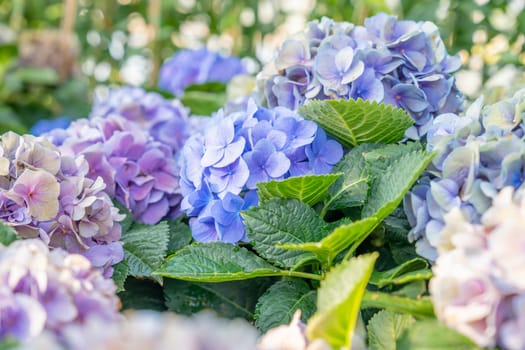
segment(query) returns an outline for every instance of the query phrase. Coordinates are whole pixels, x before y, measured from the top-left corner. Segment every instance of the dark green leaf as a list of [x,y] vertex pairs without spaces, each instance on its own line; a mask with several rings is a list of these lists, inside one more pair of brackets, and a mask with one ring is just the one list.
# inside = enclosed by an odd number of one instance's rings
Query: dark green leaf
[[308,242],[319,242],[327,233],[324,222],[311,207],[295,199],[273,199],[241,213],[244,220],[250,241],[259,254],[279,266],[297,268],[305,263],[316,259],[315,255],[309,252],[289,250],[278,248],[277,245],[286,244],[300,244]]
[[383,310],[374,315],[369,322],[367,326],[368,336],[369,341],[368,342],[370,350],[397,350],[396,342],[403,332],[411,326],[416,321],[411,315],[403,315],[389,311]]
[[153,281],[144,279],[136,279],[131,277],[126,280],[124,287],[126,289],[118,294],[121,300],[123,310],[129,309],[140,310],[151,310],[162,311],[166,310],[166,306],[164,304],[164,300],[162,287]]
[[188,225],[180,221],[169,221],[170,235],[169,239],[167,255],[170,255],[190,244],[192,240],[192,235],[191,230]]
[[314,100],[301,107],[299,111],[306,118],[316,122],[329,134],[344,145],[350,148],[366,142],[377,143],[393,143],[401,140],[407,128],[411,126],[414,122],[406,112],[402,109],[385,104],[380,104],[374,101],[365,101],[361,99],[356,100],[350,99],[346,100],[325,100],[324,101]]
[[154,274],[160,276],[190,281],[209,282],[219,282],[249,279],[257,277],[272,276],[278,276],[282,274],[282,271],[276,268],[245,248],[242,248],[232,244],[217,242],[211,242],[209,243],[195,243],[180,250],[166,259],[165,264]]
[[328,190],[337,179],[341,177],[342,173],[333,173],[335,174],[315,175],[309,175],[293,177],[283,180],[273,181],[258,183],[257,186],[259,198],[261,203],[273,198],[297,199],[310,206],[314,205],[324,198]]
[[187,91],[181,99],[181,101],[186,107],[190,108],[192,115],[208,116],[223,106],[226,101],[226,93],[217,93],[201,91]]
[[256,319],[255,326],[263,333],[272,328],[289,323],[296,310],[301,310],[301,318],[303,322],[306,322],[316,310],[316,291],[311,289],[305,281],[297,279],[279,281],[269,288],[263,296],[261,296],[257,304],[255,317]]
[[125,290],[124,287],[126,281],[129,274],[129,268],[126,263],[125,261],[121,261],[121,262],[113,266],[114,271],[113,272],[112,278],[115,283],[117,287],[116,293],[117,291],[117,293]]
[[191,315],[205,309],[211,309],[218,313],[220,316],[229,318],[240,317],[253,321],[254,315],[254,311],[258,299],[275,280],[272,278],[260,278],[252,280],[212,283],[191,282],[169,279],[165,279],[164,290],[165,302],[169,310],[178,314]]
[[136,223],[125,233],[121,236],[124,243],[124,252],[125,250],[124,260],[129,268],[129,275],[137,277],[150,277],[153,271],[159,268],[162,263],[167,251],[169,235],[169,227],[167,222],[162,222],[153,226]]
[[435,320],[424,320],[413,324],[407,329],[404,332],[397,343],[397,349],[402,350],[445,350],[449,349],[460,350],[470,350],[481,349],[476,344],[466,337],[446,327]]

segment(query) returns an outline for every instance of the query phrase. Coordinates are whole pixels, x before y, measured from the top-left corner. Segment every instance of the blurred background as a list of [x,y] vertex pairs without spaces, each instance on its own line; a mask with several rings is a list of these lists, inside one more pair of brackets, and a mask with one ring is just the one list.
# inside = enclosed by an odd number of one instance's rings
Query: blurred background
[[88,116],[93,92],[115,84],[131,84],[155,90],[159,65],[180,48],[195,48],[205,46],[213,50],[242,57],[250,72],[254,74],[273,58],[276,49],[286,37],[303,30],[307,21],[325,16],[361,24],[366,17],[382,11],[413,20],[430,20],[437,24],[450,52],[460,54],[464,68],[457,74],[458,86],[471,100],[483,93],[489,101],[512,94],[525,80],[523,47],[525,40],[525,0],[311,0],[42,0],[0,0],[0,128],[24,132],[37,120],[65,115],[72,119]]

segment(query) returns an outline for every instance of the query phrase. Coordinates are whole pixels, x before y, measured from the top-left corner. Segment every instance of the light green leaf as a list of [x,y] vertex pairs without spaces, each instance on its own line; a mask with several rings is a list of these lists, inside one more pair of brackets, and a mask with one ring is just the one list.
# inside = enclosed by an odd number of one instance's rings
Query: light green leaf
[[19,238],[15,230],[11,227],[5,224],[0,222],[0,244],[7,246]]
[[272,328],[289,323],[296,310],[301,310],[301,318],[303,322],[306,322],[316,310],[316,291],[311,289],[305,281],[298,279],[283,280],[276,283],[267,290],[265,294],[260,297],[256,307],[256,312],[255,316],[256,320],[255,325],[262,334]]
[[124,286],[128,276],[129,276],[129,268],[125,261],[121,261],[121,262],[113,266],[113,273],[112,278],[117,288],[116,292],[118,293],[123,291],[125,290]]
[[15,74],[18,79],[25,83],[31,84],[54,85],[58,84],[60,79],[57,73],[54,69],[49,68],[27,67],[20,67],[15,70],[13,74]]
[[332,187],[328,190],[329,197],[325,203],[323,211],[340,209],[350,207],[364,205],[368,191],[368,168],[363,154],[370,149],[374,147],[378,147],[378,145],[368,144],[363,144],[353,149],[338,163],[334,167],[333,172],[340,172],[344,174],[342,178],[338,179]]
[[150,277],[153,271],[159,268],[162,263],[167,251],[169,235],[169,227],[166,221],[153,226],[135,223],[129,230],[122,235],[122,240],[124,243],[124,260],[129,269],[129,275],[137,277]]
[[370,284],[376,285],[380,288],[390,284],[395,284],[399,285],[419,280],[429,280],[432,276],[432,271],[428,268],[428,264],[426,260],[419,258],[415,258],[393,268],[385,271],[377,272],[379,271],[374,271],[370,279]]
[[309,252],[287,250],[276,246],[283,244],[299,244],[320,241],[327,233],[324,222],[311,207],[296,199],[272,199],[268,201],[241,213],[246,225],[247,235],[254,248],[262,257],[273,262],[278,266],[296,268],[308,262],[316,259],[316,255]]
[[325,279],[321,282],[321,286],[318,291],[317,305],[318,310],[308,322],[306,333],[307,337],[310,341],[320,338],[322,339],[335,349],[346,348],[350,348],[352,341],[352,334],[355,328],[360,308],[361,300],[365,291],[368,280],[372,272],[378,254],[374,253],[357,257],[350,260],[345,261],[328,272]]
[[378,220],[374,217],[370,217],[362,220],[352,222],[348,224],[342,225],[333,230],[333,231],[319,242],[311,242],[299,244],[284,244],[278,245],[278,247],[291,250],[295,250],[308,251],[316,254],[318,258],[321,262],[326,262],[328,266],[338,254],[343,251],[349,246],[354,243],[363,240],[378,224]]
[[250,279],[251,278],[269,276],[277,276],[282,275],[282,271],[271,265],[261,258],[244,248],[231,244],[220,242],[212,242],[208,243],[195,243],[180,250],[166,259],[162,267],[154,273],[156,275],[171,278],[189,281],[210,282],[217,282]]
[[404,332],[397,342],[397,349],[402,350],[443,350],[447,349],[462,350],[475,350],[480,349],[473,341],[449,328],[441,324],[436,320],[424,320],[413,324],[407,329]]
[[411,126],[414,122],[406,112],[402,109],[385,104],[380,104],[374,101],[370,101],[347,99],[349,100],[323,100],[325,101],[314,100],[301,107],[299,111],[305,118],[316,122],[329,134],[345,146],[350,148],[366,142],[377,143],[393,143],[401,140],[407,128]]
[[328,190],[337,179],[343,175],[342,173],[332,173],[334,174],[316,175],[309,175],[294,177],[282,180],[258,183],[257,186],[260,202],[263,203],[272,198],[297,199],[310,206],[313,206],[325,197]]
[[412,151],[392,161],[386,170],[382,170],[381,173],[371,174],[373,179],[370,190],[370,194],[362,212],[362,217],[374,216],[380,221],[386,218],[401,202],[404,196],[427,167],[434,155],[435,154],[424,151]]
[[223,106],[226,101],[226,93],[222,92],[212,92],[192,90],[194,91],[186,91],[181,100],[184,106],[190,108],[192,115],[208,116]]
[[430,318],[435,317],[431,300],[427,297],[423,297],[418,299],[412,299],[394,295],[380,292],[371,292],[367,291],[363,298],[362,307],[363,309],[370,308],[380,308],[402,313],[410,314],[417,317],[425,317]]
[[396,342],[403,332],[411,326],[416,321],[411,315],[404,315],[385,310],[381,310],[372,317],[367,325],[369,350],[397,350]]
[[372,177],[375,176],[381,176],[388,168],[392,162],[411,152],[420,151],[424,150],[423,146],[418,142],[408,142],[405,144],[399,144],[383,145],[370,150],[364,154],[368,168]]

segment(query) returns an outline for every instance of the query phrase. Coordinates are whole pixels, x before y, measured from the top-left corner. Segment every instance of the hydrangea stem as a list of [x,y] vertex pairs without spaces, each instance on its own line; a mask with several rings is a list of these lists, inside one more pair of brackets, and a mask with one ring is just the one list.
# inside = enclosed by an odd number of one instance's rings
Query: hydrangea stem
[[317,280],[319,281],[323,279],[323,276],[317,274],[302,272],[298,271],[285,270],[280,273],[281,276],[286,276],[304,278],[310,279]]

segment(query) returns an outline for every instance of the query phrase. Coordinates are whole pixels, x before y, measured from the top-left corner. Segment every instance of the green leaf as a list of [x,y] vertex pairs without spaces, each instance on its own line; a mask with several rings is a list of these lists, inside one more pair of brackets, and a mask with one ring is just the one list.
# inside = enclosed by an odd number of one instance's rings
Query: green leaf
[[432,271],[428,268],[428,264],[426,260],[419,258],[415,258],[393,268],[385,271],[377,272],[379,271],[374,271],[370,279],[369,283],[377,286],[380,288],[390,284],[403,284],[419,280],[429,280],[432,276]]
[[427,167],[434,155],[435,154],[424,151],[412,151],[392,161],[386,170],[382,170],[380,173],[371,173],[373,179],[370,190],[370,194],[362,212],[362,217],[374,216],[380,221],[386,218],[401,202],[406,193]]
[[417,300],[380,292],[373,292],[367,291],[364,296],[362,306],[363,309],[370,308],[380,308],[402,313],[406,313],[418,317],[435,317],[431,300],[427,297],[423,297]]
[[23,124],[20,117],[16,114],[8,107],[0,103],[0,133],[4,133],[8,131],[12,131],[19,134],[23,134],[27,132],[26,128]]
[[389,311],[383,310],[374,315],[370,320],[367,326],[368,336],[369,341],[368,342],[370,350],[397,350],[396,341],[406,329],[407,329],[416,321],[411,315],[403,315]]
[[338,179],[332,187],[328,190],[329,197],[325,204],[326,209],[333,210],[364,205],[368,191],[368,171],[366,162],[363,153],[375,145],[367,144],[363,144],[353,149],[338,163],[333,167],[333,172],[340,172],[345,175]]
[[469,350],[480,349],[477,345],[465,336],[458,333],[435,320],[424,320],[411,325],[410,328],[406,329],[405,331],[397,342],[397,349],[402,350],[444,350],[448,349],[461,350]]
[[141,310],[150,310],[163,311],[167,309],[164,303],[163,292],[162,287],[158,284],[150,280],[142,279],[137,279],[130,277],[132,278],[128,278],[124,286],[125,290],[119,293],[119,297],[122,303],[122,309],[124,310],[128,309]]
[[160,267],[166,254],[167,250],[169,235],[169,227],[167,222],[161,222],[155,226],[134,223],[130,230],[122,235],[122,240],[124,243],[124,260],[129,269],[129,275],[137,277],[150,277],[154,271]]
[[372,272],[378,254],[374,253],[357,257],[343,262],[332,269],[321,283],[318,293],[317,304],[318,310],[308,322],[308,326],[306,332],[307,338],[311,341],[320,338],[329,344],[333,349],[347,348],[351,347],[353,333],[359,313],[361,301],[369,278]]
[[0,350],[12,350],[19,349],[20,347],[20,345],[17,340],[16,340],[12,338],[5,338],[1,340],[0,341]]
[[188,225],[180,221],[169,221],[170,234],[169,239],[168,246],[167,255],[170,255],[190,244],[192,240],[192,235],[191,230]]
[[311,242],[300,244],[287,244],[277,245],[281,248],[291,250],[295,250],[308,251],[316,254],[319,260],[324,263],[330,264],[338,254],[355,242],[363,240],[378,224],[378,220],[373,217],[369,217],[362,220],[352,222],[348,224],[342,225],[333,230],[333,231],[319,242]]
[[372,177],[381,176],[388,168],[392,162],[400,158],[407,153],[424,150],[423,146],[418,142],[408,142],[405,144],[377,145],[375,146],[381,146],[369,150],[364,155],[367,165]]
[[209,92],[203,91],[187,91],[181,99],[184,106],[190,108],[192,115],[208,116],[223,106],[226,101],[226,95],[224,92],[220,93]]
[[306,118],[316,122],[329,134],[345,146],[350,148],[366,142],[377,143],[393,143],[401,140],[407,128],[411,126],[414,122],[406,112],[402,109],[385,104],[380,104],[374,101],[370,101],[347,99],[349,100],[326,100],[324,101],[314,100],[301,107],[298,111]]
[[246,225],[247,235],[254,248],[262,257],[273,262],[278,266],[296,268],[308,262],[316,259],[316,255],[309,252],[288,250],[276,246],[282,244],[300,244],[308,242],[316,242],[322,239],[327,233],[324,222],[312,208],[296,199],[272,199],[268,201],[241,213]]
[[240,317],[253,321],[256,304],[258,299],[267,289],[274,282],[274,278],[259,278],[254,280],[234,281],[230,282],[210,283],[191,282],[169,279],[165,279],[164,290],[165,303],[169,310],[178,314],[191,315],[196,313],[202,310],[209,309],[213,310],[223,317],[231,318]]
[[211,92],[217,93],[226,91],[226,86],[224,83],[218,82],[205,82],[207,83],[199,84],[193,84],[187,87],[185,90],[186,94],[188,92],[196,91]]
[[283,280],[276,283],[267,290],[265,294],[261,296],[257,304],[255,317],[256,319],[255,325],[262,334],[272,328],[289,323],[296,310],[301,310],[301,318],[303,322],[306,322],[316,310],[316,291],[311,289],[307,283],[300,279],[293,279],[289,280]]
[[278,276],[282,274],[282,270],[277,269],[258,256],[244,248],[231,244],[220,242],[211,242],[209,243],[195,243],[180,250],[166,259],[165,263],[155,274],[163,277],[179,279],[188,281],[215,282],[242,280],[258,277],[271,276]]
[[5,224],[0,222],[0,244],[7,246],[19,238],[15,230],[11,227]]
[[125,290],[124,286],[128,276],[129,276],[129,268],[125,261],[121,261],[121,262],[113,266],[113,273],[112,278],[114,282],[117,287],[116,293],[117,291],[117,293]]
[[272,198],[297,199],[310,206],[313,206],[325,197],[330,186],[343,174],[341,173],[333,173],[335,174],[315,175],[310,175],[293,177],[283,180],[258,183],[257,186],[260,203],[263,203]]
[[59,83],[60,79],[57,73],[54,69],[48,68],[26,67],[19,67],[13,72],[19,80],[25,83],[30,84],[55,85]]

